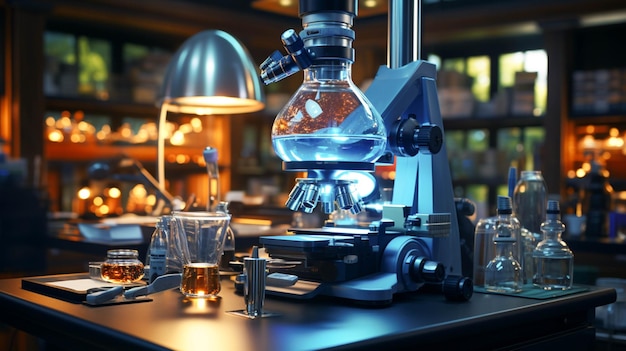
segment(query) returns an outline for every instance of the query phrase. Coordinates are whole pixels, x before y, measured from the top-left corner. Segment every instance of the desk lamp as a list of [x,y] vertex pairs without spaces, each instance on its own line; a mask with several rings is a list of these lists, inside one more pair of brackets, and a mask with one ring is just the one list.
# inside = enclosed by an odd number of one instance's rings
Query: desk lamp
[[157,151],[158,167],[158,180],[160,188],[165,189],[164,152],[166,116],[168,112],[200,115],[235,114],[255,112],[264,108],[264,96],[254,63],[249,53],[242,43],[230,34],[219,30],[207,30],[198,33],[185,41],[168,64],[158,102],[161,109],[160,115]]

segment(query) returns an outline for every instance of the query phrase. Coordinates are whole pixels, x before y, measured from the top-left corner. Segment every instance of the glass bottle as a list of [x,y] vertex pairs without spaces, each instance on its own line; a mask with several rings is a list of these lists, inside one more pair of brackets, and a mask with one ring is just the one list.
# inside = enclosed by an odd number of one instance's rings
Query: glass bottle
[[508,293],[512,293],[521,291],[523,286],[522,275],[522,267],[519,262],[515,257],[517,242],[515,235],[516,228],[511,222],[512,206],[510,197],[506,196],[498,196],[498,221],[495,236],[493,240],[496,255],[487,265],[485,269],[485,284],[484,286],[487,291]]
[[545,220],[547,197],[547,188],[543,177],[541,171],[522,171],[519,180],[515,186],[513,198],[515,215],[519,219],[521,226],[531,233],[537,241],[542,239],[540,226]]
[[520,180],[516,183],[513,196],[514,208],[514,214],[519,221],[521,226],[520,231],[520,262],[523,268],[523,283],[531,284],[535,270],[536,272],[535,262],[532,257],[536,245],[542,238],[540,227],[545,218],[545,213],[547,197],[547,188],[544,180],[541,171],[521,171]]
[[107,251],[107,259],[102,263],[101,270],[102,279],[108,282],[117,283],[130,283],[138,281],[142,279],[144,275],[144,265],[138,258],[138,251],[130,249],[113,249]]
[[[483,218],[478,221],[475,227],[474,237],[473,274],[473,281],[476,286],[484,286],[485,280],[485,270],[487,265],[495,255],[495,250],[494,239],[496,235],[499,218],[497,215],[491,217]],[[510,217],[510,223],[513,228],[512,236],[517,240],[514,249],[513,256],[520,264],[524,273],[523,278],[526,278],[525,268],[524,263],[526,258],[521,249],[525,244],[521,234],[521,227],[519,221],[513,213]],[[528,282],[524,279],[524,284],[531,282],[533,276],[529,276]],[[532,262],[532,248],[529,255]]]
[[152,235],[146,260],[146,264],[148,267],[148,279],[150,283],[155,280],[159,276],[165,274],[167,270],[167,257],[169,232],[170,216],[161,216],[155,227],[155,229]]
[[473,268],[473,274],[472,278],[475,286],[485,286],[485,269],[490,260],[495,256],[494,251],[493,239],[495,238],[496,231],[497,217],[489,217],[480,219],[475,226],[474,241]]
[[546,220],[541,226],[544,238],[537,246],[533,253],[533,257],[536,262],[537,270],[533,279],[533,285],[537,286],[546,290],[562,290],[571,289],[573,282],[573,254],[566,243],[560,238],[565,229],[564,225],[560,219],[560,209],[558,201],[549,200],[547,209]]
[[606,174],[606,170],[596,161],[592,161],[591,166],[591,170],[588,175],[589,180],[585,194],[585,199],[584,212],[586,216],[586,226],[585,235],[587,239],[606,237],[608,236],[608,230],[607,222],[608,216],[611,206],[611,198],[612,188],[608,181]]

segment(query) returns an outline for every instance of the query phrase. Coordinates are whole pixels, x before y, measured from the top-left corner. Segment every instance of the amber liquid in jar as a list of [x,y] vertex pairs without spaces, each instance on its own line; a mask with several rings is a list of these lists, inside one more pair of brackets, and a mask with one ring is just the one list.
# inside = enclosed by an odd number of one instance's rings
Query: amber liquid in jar
[[219,265],[213,265],[206,263],[192,263],[184,266],[183,271],[181,285],[181,292],[188,297],[210,297],[215,296],[219,293],[221,289],[219,269]]
[[109,250],[107,253],[107,260],[101,264],[101,275],[103,280],[114,283],[130,283],[138,281],[142,279],[144,275],[144,265],[138,258],[138,254],[136,250]]

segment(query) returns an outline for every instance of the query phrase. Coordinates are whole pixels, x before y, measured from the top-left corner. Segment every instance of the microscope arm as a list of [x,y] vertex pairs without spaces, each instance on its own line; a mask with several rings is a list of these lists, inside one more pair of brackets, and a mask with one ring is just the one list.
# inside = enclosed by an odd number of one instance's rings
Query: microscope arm
[[[403,128],[421,128],[425,126],[438,126],[441,130],[443,140],[443,123],[440,113],[435,79],[437,70],[434,65],[425,61],[415,61],[394,70],[382,65],[373,82],[365,93],[375,107],[381,114],[388,132],[388,151],[396,156],[396,175],[392,201],[392,205],[408,206],[410,214],[449,214],[450,229],[448,237],[438,237],[433,240],[433,255],[447,267],[448,272],[461,273],[459,231],[451,177],[445,144],[441,139],[441,150],[431,152],[427,147],[416,147],[420,150],[416,155],[406,154],[406,146],[398,138]],[[401,228],[405,223],[396,223]],[[407,135],[406,130],[401,135]]]
[[[412,133],[403,129],[419,128],[425,125],[435,125],[442,129],[441,120],[434,77],[436,73],[434,65],[424,61],[415,61],[396,69],[391,69],[385,66],[381,67],[369,88],[365,93],[372,103],[382,116],[389,136],[387,151],[397,156],[396,165],[396,180],[402,183],[402,191],[394,191],[393,203],[405,205],[411,207],[411,213],[422,212],[430,212],[434,210],[432,202],[433,175],[430,170],[432,163],[429,159],[435,156],[426,148],[420,148],[417,157],[408,157],[416,154],[406,152],[407,142],[411,144],[413,140],[399,141],[401,130],[405,135]],[[421,182],[425,182],[419,189],[423,192],[423,196],[418,196],[418,187]],[[425,169],[418,173],[419,166]]]

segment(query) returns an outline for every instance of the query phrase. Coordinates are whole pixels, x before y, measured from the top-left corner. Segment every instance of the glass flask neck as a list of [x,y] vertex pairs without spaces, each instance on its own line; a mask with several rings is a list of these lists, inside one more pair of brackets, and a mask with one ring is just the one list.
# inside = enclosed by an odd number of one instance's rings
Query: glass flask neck
[[[502,212],[498,211],[497,218],[496,230],[499,235],[513,234],[514,228],[512,213],[508,212]],[[502,233],[500,232],[505,231]]]
[[533,170],[531,171],[523,171],[521,172],[521,176],[520,178],[525,180],[532,179],[539,179],[543,180],[542,172],[541,171]]
[[561,236],[565,229],[564,224],[558,219],[549,219],[541,225],[541,229],[544,235],[544,240],[561,240]]
[[352,82],[351,71],[352,65],[349,61],[341,60],[336,60],[336,61],[317,64],[311,66],[304,70],[304,83],[305,82],[345,81]]

